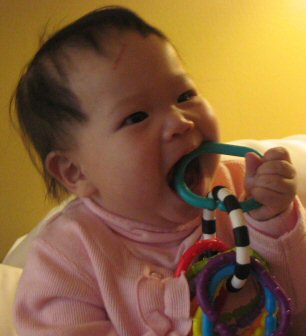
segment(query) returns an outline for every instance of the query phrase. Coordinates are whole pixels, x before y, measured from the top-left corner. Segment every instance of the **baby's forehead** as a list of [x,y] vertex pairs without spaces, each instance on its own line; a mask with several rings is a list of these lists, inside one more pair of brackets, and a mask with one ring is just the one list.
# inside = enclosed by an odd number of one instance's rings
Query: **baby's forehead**
[[[135,32],[122,32],[114,31],[109,34],[97,37],[95,43],[91,44],[86,44],[76,45],[72,43],[68,44],[60,49],[58,60],[63,71],[70,77],[74,73],[78,73],[85,70],[86,66],[86,60],[91,59],[94,63],[96,62],[103,63],[101,62],[111,63],[114,70],[116,69],[129,49],[133,48],[139,41],[136,41],[146,38]],[[131,39],[131,35],[137,37]]]
[[[100,37],[99,47],[94,47],[87,46],[79,48],[71,47],[67,48],[67,59],[66,64],[71,73],[76,72],[84,72],[87,66],[91,67],[98,63],[100,64],[104,63],[109,66],[111,64],[112,69],[115,71],[120,66],[125,66],[129,67],[129,64],[138,62],[139,67],[146,67],[153,59],[157,60],[163,52],[162,48],[160,46],[160,42],[167,44],[170,48],[172,53],[175,53],[177,57],[176,51],[170,43],[157,36],[153,35],[143,36],[137,32],[131,31],[120,32],[116,31],[111,34]],[[92,61],[88,63],[88,58]]]
[[164,77],[168,82],[173,80],[177,74],[185,73],[183,67],[174,49],[171,44],[157,36],[151,35],[145,37],[137,33],[131,32],[105,38],[104,45],[102,52],[91,48],[69,49],[68,52],[69,56],[66,63],[69,70],[68,77],[69,86],[72,92],[87,106],[95,103],[92,97],[107,96],[120,96],[127,91],[138,91],[147,87],[153,87],[153,81],[157,87],[158,83],[164,84]]

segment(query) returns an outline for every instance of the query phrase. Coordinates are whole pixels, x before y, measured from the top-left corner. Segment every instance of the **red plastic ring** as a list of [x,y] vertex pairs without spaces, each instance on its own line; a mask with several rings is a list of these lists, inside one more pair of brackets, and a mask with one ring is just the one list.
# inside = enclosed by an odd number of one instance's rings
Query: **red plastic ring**
[[184,271],[185,273],[188,269],[191,263],[194,259],[195,258],[203,253],[203,252],[208,251],[213,251],[224,252],[230,248],[225,244],[225,243],[220,240],[216,238],[212,239],[210,239],[202,240],[198,241],[187,250],[182,256],[177,267],[175,274],[176,277],[180,276],[180,274]]

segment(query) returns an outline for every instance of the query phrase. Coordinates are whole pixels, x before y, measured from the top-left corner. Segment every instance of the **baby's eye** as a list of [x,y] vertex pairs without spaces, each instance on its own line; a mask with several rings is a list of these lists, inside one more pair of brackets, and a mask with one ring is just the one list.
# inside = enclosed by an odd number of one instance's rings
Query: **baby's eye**
[[148,117],[148,113],[147,112],[139,111],[130,115],[123,121],[123,125],[126,126],[131,125],[142,122],[144,120]]
[[197,92],[195,90],[191,89],[192,90],[189,90],[183,93],[178,97],[177,102],[178,103],[182,103],[188,101],[193,98],[193,97],[197,95]]

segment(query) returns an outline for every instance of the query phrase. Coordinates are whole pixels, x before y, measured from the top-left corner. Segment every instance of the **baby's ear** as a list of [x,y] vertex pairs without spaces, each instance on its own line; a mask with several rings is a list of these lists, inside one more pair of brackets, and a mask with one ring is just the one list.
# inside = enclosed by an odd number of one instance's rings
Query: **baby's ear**
[[87,177],[83,174],[81,168],[76,164],[64,153],[60,151],[51,151],[47,156],[45,162],[45,166],[50,175],[52,176],[70,192],[80,197],[88,197],[94,193],[95,189],[92,184],[88,181]]

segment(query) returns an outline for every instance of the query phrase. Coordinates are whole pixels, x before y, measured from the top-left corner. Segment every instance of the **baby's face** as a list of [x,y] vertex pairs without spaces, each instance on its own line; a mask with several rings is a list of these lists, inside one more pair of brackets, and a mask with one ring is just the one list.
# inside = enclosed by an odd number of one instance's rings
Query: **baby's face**
[[[110,45],[107,49],[107,57],[99,55],[93,51],[81,50],[73,55],[74,71],[70,77],[71,87],[81,102],[81,106],[88,116],[90,120],[73,131],[76,141],[76,146],[70,155],[82,171],[83,176],[93,187],[91,198],[107,210],[125,217],[144,222],[156,227],[172,227],[195,219],[199,214],[199,210],[188,205],[179,198],[173,189],[172,183],[174,166],[182,157],[196,148],[204,141],[218,141],[218,132],[215,117],[207,104],[197,91],[193,82],[184,69],[173,47],[167,42],[154,35],[145,38],[134,32],[128,32],[109,40]],[[212,155],[205,157],[201,175],[195,164],[187,174],[190,186],[196,192],[207,192],[217,164],[217,158]]]

